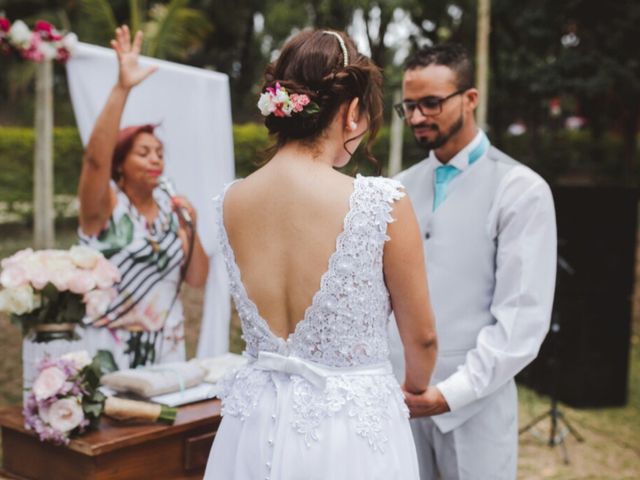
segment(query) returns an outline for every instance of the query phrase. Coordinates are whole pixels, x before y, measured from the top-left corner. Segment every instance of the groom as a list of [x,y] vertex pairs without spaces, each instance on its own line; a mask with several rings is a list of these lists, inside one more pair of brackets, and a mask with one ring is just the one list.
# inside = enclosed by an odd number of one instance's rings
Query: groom
[[[439,351],[431,386],[423,395],[406,395],[413,419],[411,423],[418,453],[422,479],[515,479],[517,468],[517,394],[513,377],[535,357],[548,329],[554,290],[556,262],[556,232],[553,199],[547,183],[533,171],[493,147],[484,132],[477,127],[473,116],[479,93],[474,87],[472,63],[465,49],[456,45],[442,45],[419,50],[406,64],[403,82],[403,102],[394,107],[411,128],[418,143],[430,152],[427,158],[398,175],[412,199],[422,232],[432,301],[437,323]],[[396,347],[392,357],[401,360],[402,356]]]

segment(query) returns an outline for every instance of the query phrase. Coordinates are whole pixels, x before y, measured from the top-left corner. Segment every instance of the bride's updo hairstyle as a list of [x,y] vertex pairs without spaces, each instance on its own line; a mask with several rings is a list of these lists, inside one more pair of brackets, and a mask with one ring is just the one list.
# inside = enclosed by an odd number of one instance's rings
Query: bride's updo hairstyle
[[[344,33],[319,30],[304,30],[294,36],[285,43],[277,60],[266,67],[262,92],[283,87],[289,95],[306,95],[314,108],[293,113],[289,116],[266,115],[265,124],[270,133],[277,136],[277,147],[280,147],[290,140],[303,140],[310,145],[326,130],[342,105],[351,101],[355,98],[359,98],[360,113],[369,119],[368,140],[364,148],[366,157],[377,163],[371,154],[369,148],[376,136],[382,121],[382,76],[379,68],[367,57],[359,53],[353,41]],[[358,138],[354,137],[345,142],[345,149],[352,154],[347,147],[349,142]],[[347,55],[345,60],[344,49]]]

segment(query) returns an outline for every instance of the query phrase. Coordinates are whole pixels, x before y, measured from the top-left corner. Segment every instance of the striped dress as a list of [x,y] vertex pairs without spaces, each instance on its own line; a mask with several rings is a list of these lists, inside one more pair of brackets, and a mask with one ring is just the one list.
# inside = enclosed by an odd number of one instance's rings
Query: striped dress
[[101,251],[119,270],[122,278],[116,287],[117,294],[104,315],[98,318],[84,318],[87,326],[81,334],[87,349],[92,354],[101,349],[111,350],[119,368],[133,368],[141,365],[185,360],[184,321],[182,305],[176,295],[184,254],[178,233],[179,223],[168,196],[158,188],[154,190],[153,196],[159,208],[159,212],[152,225],[148,225],[144,216],[140,214],[124,192],[112,182],[117,198],[117,203],[105,228],[97,235],[89,236],[78,230],[80,243]]

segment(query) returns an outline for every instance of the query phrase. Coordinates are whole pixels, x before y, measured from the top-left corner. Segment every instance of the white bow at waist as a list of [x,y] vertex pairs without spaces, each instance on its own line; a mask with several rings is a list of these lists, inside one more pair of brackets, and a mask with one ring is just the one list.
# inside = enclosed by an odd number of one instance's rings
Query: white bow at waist
[[389,362],[378,363],[380,364],[346,367],[334,367],[323,365],[295,356],[287,356],[272,352],[260,351],[256,360],[250,365],[255,368],[263,370],[274,371],[297,375],[302,377],[318,388],[322,390],[326,387],[327,378],[338,376],[368,376],[387,375],[392,373],[392,368]]

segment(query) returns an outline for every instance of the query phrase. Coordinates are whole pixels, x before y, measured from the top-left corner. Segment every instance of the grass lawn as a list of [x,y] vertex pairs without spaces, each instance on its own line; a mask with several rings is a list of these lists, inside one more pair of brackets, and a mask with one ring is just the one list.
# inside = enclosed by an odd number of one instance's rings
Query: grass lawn
[[[542,479],[568,480],[573,479],[640,479],[640,336],[640,282],[636,282],[638,286],[635,297],[634,332],[632,343],[629,389],[629,401],[626,407],[605,409],[577,409],[561,406],[562,411],[585,438],[585,443],[578,443],[571,435],[565,439],[571,463],[565,466],[561,447],[550,448],[542,440],[548,437],[549,421],[542,422],[535,431],[524,434],[520,439],[519,478],[527,480]],[[0,377],[0,407],[19,403],[21,399],[21,341],[19,329],[10,323],[7,317],[0,313],[0,343],[2,347]],[[186,319],[187,352],[189,357],[194,356],[199,330],[199,321],[202,311],[202,292],[185,287],[181,295],[185,307]],[[519,423],[523,425],[549,408],[549,399],[523,387],[519,387],[520,403],[520,416]],[[0,229],[0,259],[30,243],[30,233],[24,229],[14,229],[7,231]],[[67,227],[58,231],[57,242],[61,248],[73,244],[75,237],[74,229]],[[231,349],[238,352],[242,349],[237,318],[233,318],[231,333]]]

